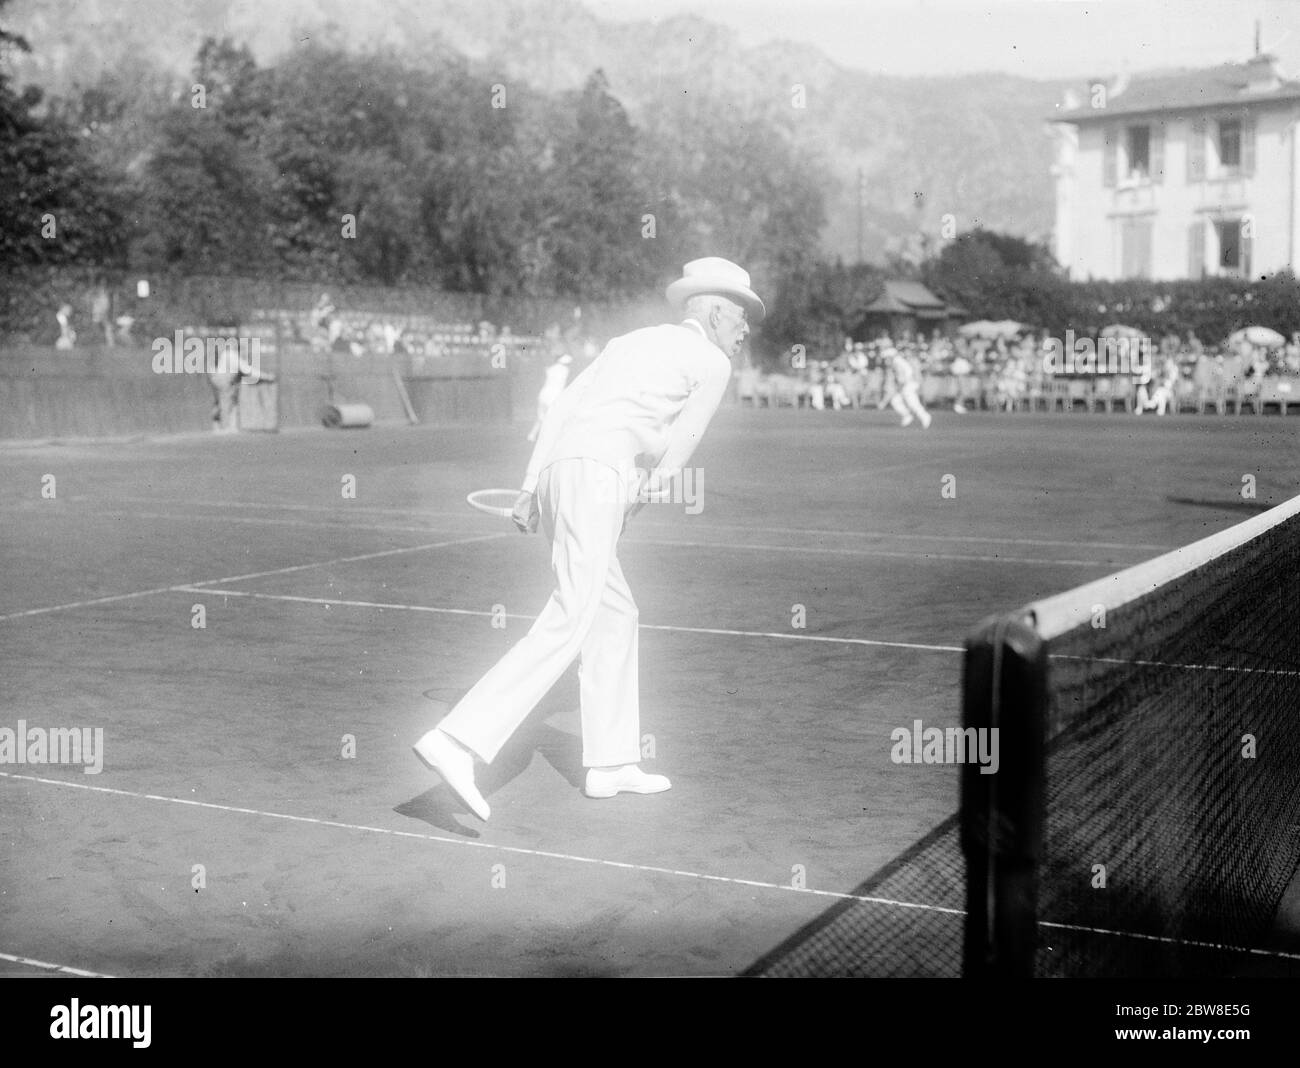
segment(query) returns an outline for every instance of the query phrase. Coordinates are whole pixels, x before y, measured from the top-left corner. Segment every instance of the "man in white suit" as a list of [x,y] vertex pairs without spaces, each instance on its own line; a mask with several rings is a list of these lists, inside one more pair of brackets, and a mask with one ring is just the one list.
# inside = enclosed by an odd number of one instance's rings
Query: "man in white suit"
[[566,353],[561,355],[546,369],[544,383],[538,397],[537,418],[527,437],[528,442],[535,442],[541,430],[546,414],[563,391],[569,376],[572,357]]
[[586,795],[603,799],[624,792],[650,794],[670,789],[669,779],[640,769],[637,609],[615,554],[624,523],[647,502],[667,500],[725,393],[732,365],[750,329],[766,312],[745,271],[723,258],[693,260],[666,290],[669,303],[685,312],[684,322],[641,329],[614,339],[556,400],[543,420],[513,517],[519,530],[532,533],[540,524],[550,542],[555,591],[530,630],[413,749],[482,820],[489,818],[490,808],[474,783],[474,759],[488,763],[574,660],[581,655],[580,698]]
[[[919,388],[915,369],[907,358],[892,346],[888,346],[881,352],[893,377],[893,393],[887,395],[887,401],[901,418],[900,426],[907,427],[918,417],[923,428],[928,429],[933,419],[924,408],[919,396]],[[878,406],[883,408],[885,400]]]

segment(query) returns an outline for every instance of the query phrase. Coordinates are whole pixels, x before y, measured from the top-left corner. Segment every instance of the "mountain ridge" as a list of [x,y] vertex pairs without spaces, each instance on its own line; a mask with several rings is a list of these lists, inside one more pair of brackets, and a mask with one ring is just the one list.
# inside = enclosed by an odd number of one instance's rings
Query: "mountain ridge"
[[93,83],[100,72],[154,71],[178,81],[188,75],[203,36],[226,36],[250,46],[260,63],[269,63],[308,36],[355,51],[390,49],[413,63],[434,62],[445,47],[467,56],[482,73],[523,81],[544,93],[575,89],[598,67],[637,123],[653,120],[676,97],[698,93],[720,103],[718,121],[726,122],[755,109],[781,115],[811,152],[825,161],[834,180],[825,192],[828,221],[820,240],[826,256],[857,259],[859,172],[863,179],[862,248],[865,260],[880,262],[897,255],[917,257],[936,244],[947,215],[959,232],[980,226],[1043,241],[1050,235],[1054,209],[1048,117],[1067,83],[1035,81],[1004,73],[896,77],[843,66],[811,44],[773,41],[743,47],[729,29],[695,14],[635,22],[606,21],[573,0],[538,3],[528,0],[352,0],[288,0],[273,7],[244,0],[15,0],[5,11],[6,27],[27,37],[34,53],[13,58],[18,78],[62,96]]

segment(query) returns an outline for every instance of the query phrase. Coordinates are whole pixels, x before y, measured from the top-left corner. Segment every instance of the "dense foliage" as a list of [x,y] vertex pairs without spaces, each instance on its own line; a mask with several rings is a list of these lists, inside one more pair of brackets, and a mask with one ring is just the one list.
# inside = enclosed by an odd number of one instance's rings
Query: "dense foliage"
[[[1069,283],[1043,246],[978,229],[947,242],[918,267],[903,260],[883,267],[826,262],[818,252],[832,180],[786,116],[722,96],[692,95],[634,122],[599,70],[577,91],[544,94],[521,82],[502,82],[454,51],[420,65],[391,53],[358,54],[325,36],[260,67],[248,49],[227,40],[205,40],[186,85],[144,72],[111,72],[70,99],[43,100],[37,90],[17,90],[0,70],[0,333],[45,338],[53,329],[53,309],[102,278],[119,288],[130,277],[220,276],[439,289],[500,299],[555,297],[585,302],[631,301],[657,292],[687,259],[706,254],[729,256],[749,269],[773,312],[758,344],[771,360],[800,343],[812,351],[834,351],[893,273],[913,276],[976,317],[1025,321],[1055,333],[1093,331],[1111,322],[1217,340],[1237,326],[1259,322],[1288,334],[1300,328],[1300,295],[1292,275],[1247,281]],[[27,42],[0,29],[0,57]]]
[[[707,253],[735,256],[770,285],[777,273],[808,263],[823,222],[820,174],[777,121],[728,109],[724,124],[701,101],[647,130],[634,125],[599,70],[576,92],[542,95],[523,83],[497,83],[456,54],[419,68],[390,54],[359,54],[310,42],[270,67],[259,67],[246,47],[210,39],[199,49],[191,84],[140,87],[107,77],[74,101],[57,101],[38,115],[36,94],[17,95],[0,80],[2,266],[85,263],[130,269],[437,285],[453,291],[614,299],[659,287],[688,258]],[[58,237],[41,236],[40,219],[49,209],[60,221]]]
[[1288,271],[1254,279],[1222,278],[1174,281],[1132,279],[1120,281],[1067,281],[1046,248],[1003,235],[974,231],[951,242],[921,268],[920,276],[934,291],[972,311],[976,317],[995,320],[1009,319],[1032,325],[1058,337],[1071,328],[1077,335],[1094,334],[1108,325],[1118,323],[1135,327],[1156,338],[1172,333],[1184,338],[1190,330],[1207,343],[1217,343],[1239,327],[1258,324],[1270,327],[1288,337],[1300,328],[1300,282]]

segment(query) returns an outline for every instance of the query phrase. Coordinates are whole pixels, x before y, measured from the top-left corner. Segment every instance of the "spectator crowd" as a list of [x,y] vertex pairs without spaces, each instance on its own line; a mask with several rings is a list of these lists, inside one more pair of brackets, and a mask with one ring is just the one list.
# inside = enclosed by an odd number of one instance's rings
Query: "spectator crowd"
[[[1224,412],[1268,405],[1300,407],[1300,332],[1267,346],[1240,340],[1206,345],[1192,333],[1142,341],[1145,359],[1121,373],[1109,373],[1097,341],[1098,365],[1095,371],[1053,374],[1049,357],[1052,334],[1026,326],[997,336],[967,336],[961,328],[954,332],[880,334],[870,341],[845,338],[839,351],[788,358],[779,373],[765,373],[751,364],[736,370],[734,392],[741,405],[837,410],[904,404],[903,418],[925,406],[950,407],[954,412],[1099,409],[1163,415],[1187,410]],[[252,312],[263,327],[275,322],[280,340],[322,358],[328,355],[396,357],[413,378],[433,371],[443,357],[506,353],[558,381],[557,363],[564,357],[565,377],[577,374],[599,352],[578,309],[564,326],[554,322],[540,337],[513,334],[509,325],[453,323],[419,312],[391,314],[340,308],[323,292],[309,309]],[[57,309],[55,349],[69,351],[88,344],[110,347],[139,344],[131,334],[135,320],[128,314],[116,315],[108,288],[100,281],[87,294],[86,313],[65,302]],[[86,330],[79,337],[78,319]]]
[[1194,335],[1169,335],[1157,342],[1143,342],[1145,359],[1122,363],[1123,373],[1106,373],[1106,357],[1099,357],[1096,372],[1052,374],[1048,333],[1027,329],[1013,337],[986,339],[933,333],[928,336],[903,332],[896,338],[883,334],[868,343],[847,338],[834,357],[791,359],[781,372],[766,374],[749,365],[736,375],[736,397],[741,404],[826,410],[875,407],[891,396],[897,376],[892,365],[900,355],[912,368],[924,404],[950,405],[953,411],[1022,411],[1084,408],[1167,414],[1185,410],[1225,412],[1241,405],[1277,403],[1284,409],[1293,380],[1296,391],[1292,404],[1300,408],[1300,333],[1281,346],[1266,347],[1245,342],[1207,346]]

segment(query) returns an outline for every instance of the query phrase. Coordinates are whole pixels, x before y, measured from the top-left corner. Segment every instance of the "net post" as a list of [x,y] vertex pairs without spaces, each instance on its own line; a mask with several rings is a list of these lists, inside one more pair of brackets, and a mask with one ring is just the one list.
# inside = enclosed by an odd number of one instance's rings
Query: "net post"
[[979,763],[965,762],[961,770],[961,840],[967,868],[963,976],[977,978],[1012,978],[1033,976],[1037,941],[1037,909],[1039,866],[1043,854],[1045,765],[1044,746],[1048,700],[1046,644],[1023,616],[1000,616],[985,620],[966,638],[963,674],[963,729],[997,730],[998,770],[991,774]]

